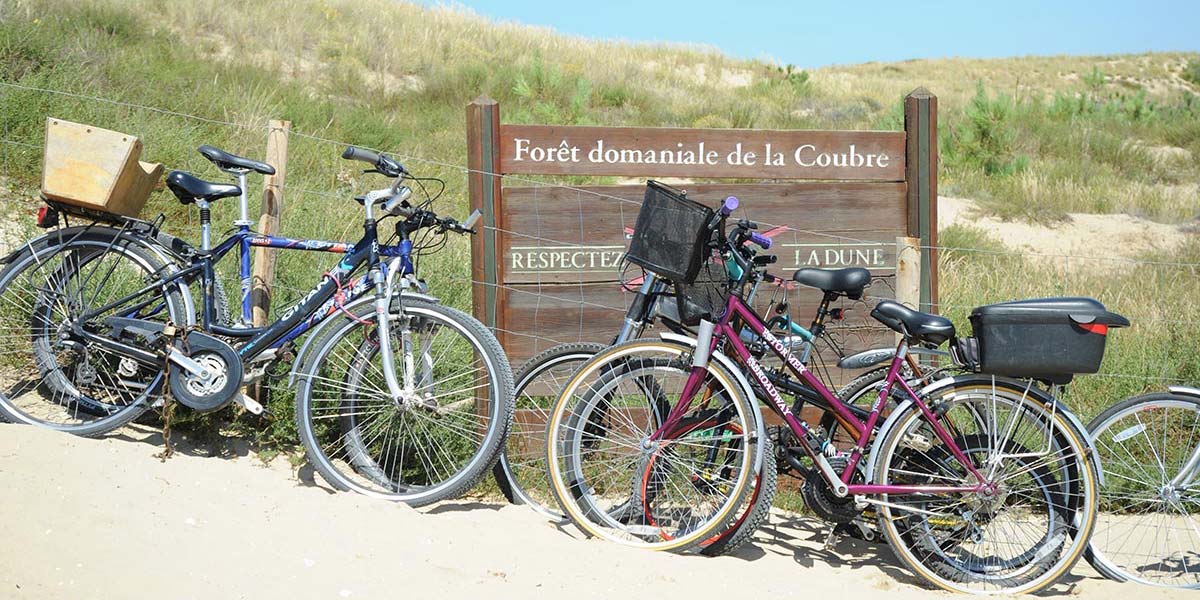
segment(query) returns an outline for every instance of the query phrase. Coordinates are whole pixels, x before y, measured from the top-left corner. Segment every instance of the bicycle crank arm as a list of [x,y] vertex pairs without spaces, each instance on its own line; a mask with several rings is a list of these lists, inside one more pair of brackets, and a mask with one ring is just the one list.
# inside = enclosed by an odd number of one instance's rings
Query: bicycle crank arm
[[202,365],[188,357],[172,346],[168,346],[168,353],[167,357],[168,361],[177,365],[193,375],[203,380],[209,380],[211,375]]

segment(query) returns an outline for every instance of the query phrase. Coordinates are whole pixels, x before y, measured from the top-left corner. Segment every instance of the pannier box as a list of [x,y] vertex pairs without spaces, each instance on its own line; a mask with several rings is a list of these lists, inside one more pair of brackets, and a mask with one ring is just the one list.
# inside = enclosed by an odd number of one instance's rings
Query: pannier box
[[1121,315],[1107,311],[1102,303],[1090,298],[1049,298],[1009,302],[977,307],[970,316],[974,337],[978,340],[979,366],[981,372],[1062,383],[1069,382],[1074,374],[1094,373],[1098,371],[1103,357],[1108,328],[1129,327],[1129,321]]
[[42,186],[43,197],[68,205],[132,217],[136,217],[144,207],[162,172],[162,165],[139,162],[142,146],[138,138],[126,134],[49,117],[46,126]]

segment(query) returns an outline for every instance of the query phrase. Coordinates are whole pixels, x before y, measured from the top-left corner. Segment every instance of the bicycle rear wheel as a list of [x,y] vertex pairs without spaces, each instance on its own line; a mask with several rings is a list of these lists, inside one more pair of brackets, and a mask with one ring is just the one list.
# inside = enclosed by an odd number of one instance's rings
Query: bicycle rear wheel
[[[984,377],[967,379],[937,391],[923,400],[935,410],[940,422],[973,467],[995,488],[969,492],[892,493],[878,498],[879,526],[898,558],[928,582],[951,591],[987,594],[1031,593],[1052,584],[1076,562],[1083,551],[1096,515],[1096,476],[1088,458],[1085,433],[1079,430],[1053,401],[1034,394],[1029,389]],[[951,447],[941,441],[919,407],[911,404],[902,409],[883,436],[875,458],[874,483],[884,486],[975,486],[979,480],[957,460]]]
[[689,347],[645,339],[616,346],[597,355],[574,375],[556,401],[547,426],[547,468],[552,491],[567,517],[586,534],[633,546],[659,550],[691,551],[716,538],[742,506],[762,456],[754,409],[733,378],[720,364],[712,363],[688,411],[659,437],[652,437],[676,405],[691,369]]
[[[144,412],[163,384],[163,366],[142,364],[99,345],[79,339],[72,333],[73,325],[83,315],[139,291],[169,267],[168,262],[136,240],[100,229],[90,231],[65,233],[61,242],[50,236],[34,243],[32,251],[21,255],[0,273],[0,420],[36,425],[84,436],[96,436],[118,428]],[[184,299],[176,287],[151,291],[92,319],[81,326],[99,335],[115,335],[116,328],[105,321],[110,316],[184,325],[188,323]]]
[[1086,558],[1099,572],[1112,579],[1167,587],[1200,589],[1200,482],[1197,477],[1200,466],[1200,398],[1174,393],[1153,393],[1124,400],[1103,411],[1088,425],[1096,446],[1098,464],[1103,471],[1097,524],[1090,541]]

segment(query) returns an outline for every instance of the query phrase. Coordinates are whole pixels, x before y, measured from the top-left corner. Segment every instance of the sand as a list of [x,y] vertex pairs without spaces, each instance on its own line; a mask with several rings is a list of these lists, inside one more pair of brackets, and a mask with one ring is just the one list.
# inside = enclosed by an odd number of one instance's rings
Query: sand
[[1150,251],[1172,249],[1188,239],[1187,227],[1155,222],[1125,214],[1100,214],[1068,213],[1069,219],[1051,226],[1019,221],[1006,221],[990,216],[982,216],[974,200],[938,196],[938,226],[944,228],[957,224],[979,228],[1014,251],[1041,254],[1051,258],[1063,256],[1092,257],[1099,259],[1091,261],[1081,257],[1073,266],[1103,268],[1111,267],[1110,258],[1117,257],[1133,258]]
[[[777,513],[754,545],[733,557],[710,558],[661,554],[581,538],[572,530],[559,528],[526,508],[479,501],[462,501],[419,510],[327,489],[305,468],[296,473],[284,458],[267,465],[243,448],[218,456],[199,456],[200,447],[160,462],[160,438],[135,428],[106,439],[88,440],[26,426],[0,425],[0,503],[6,510],[0,525],[0,598],[332,599],[477,598],[765,597],[770,593],[795,597],[886,597],[900,600],[953,595],[923,589],[895,564],[886,546],[845,539],[831,549],[823,549],[825,527],[813,520]],[[1188,593],[1106,582],[1082,563],[1049,595],[1079,595],[1091,599],[1183,597]]]

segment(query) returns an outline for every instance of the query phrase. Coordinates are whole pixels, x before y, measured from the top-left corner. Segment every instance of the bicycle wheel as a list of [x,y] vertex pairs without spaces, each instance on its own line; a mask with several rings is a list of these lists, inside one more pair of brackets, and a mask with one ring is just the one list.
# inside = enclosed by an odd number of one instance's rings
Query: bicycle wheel
[[[1053,583],[1080,558],[1096,516],[1096,476],[1087,454],[1086,438],[1052,401],[1016,384],[986,378],[968,378],[935,392],[925,401],[936,410],[937,417],[971,465],[996,489],[966,493],[932,492],[883,495],[879,500],[879,526],[897,557],[919,576],[943,589],[972,593],[1032,593]],[[908,405],[885,432],[875,458],[874,482],[880,485],[969,486],[978,481],[956,458],[951,448],[939,440],[932,424],[915,405]]]
[[[143,364],[71,335],[72,323],[84,314],[137,292],[170,267],[160,256],[136,240],[100,229],[83,232],[64,230],[61,241],[49,236],[33,243],[32,251],[18,256],[0,275],[0,420],[36,425],[84,436],[97,436],[113,430],[141,415],[163,384],[163,366]],[[119,328],[108,324],[107,317],[122,317],[187,325],[187,313],[182,294],[175,287],[150,292],[93,318],[82,326],[96,334],[118,336]]]
[[[310,461],[325,480],[337,488],[420,506],[456,497],[471,489],[495,463],[511,424],[513,405],[511,369],[497,341],[482,324],[460,311],[434,303],[405,298],[402,316],[396,315],[392,329],[397,375],[402,386],[412,385],[413,396],[394,401],[385,384],[371,301],[348,308],[355,318],[341,317],[322,339],[298,375],[299,385],[295,412],[298,430]],[[402,347],[407,342],[412,349],[415,381],[405,382]]]
[[566,515],[586,534],[625,544],[659,550],[688,550],[697,548],[720,533],[744,501],[762,455],[753,406],[737,386],[735,378],[716,362],[711,364],[687,411],[680,413],[658,437],[652,438],[678,401],[691,369],[689,347],[652,340],[641,340],[615,346],[595,356],[573,376],[556,401],[547,426],[547,468],[553,494]]
[[769,437],[764,437],[762,442],[763,452],[762,464],[756,473],[745,509],[735,518],[731,524],[713,538],[702,542],[701,554],[708,556],[719,556],[733,553],[751,541],[758,528],[768,520],[778,485],[778,470],[775,449]]
[[1174,393],[1153,393],[1128,399],[1109,407],[1089,423],[1104,478],[1100,491],[1099,514],[1086,556],[1096,570],[1113,579],[1159,586],[1196,589],[1200,587],[1200,483],[1197,479],[1200,462],[1200,398]]
[[600,344],[574,343],[554,346],[530,359],[516,378],[514,422],[499,460],[492,471],[497,484],[510,502],[524,504],[553,520],[564,520],[565,516],[558,510],[546,480],[545,426],[552,403],[565,386],[567,380],[583,364],[607,347]]

